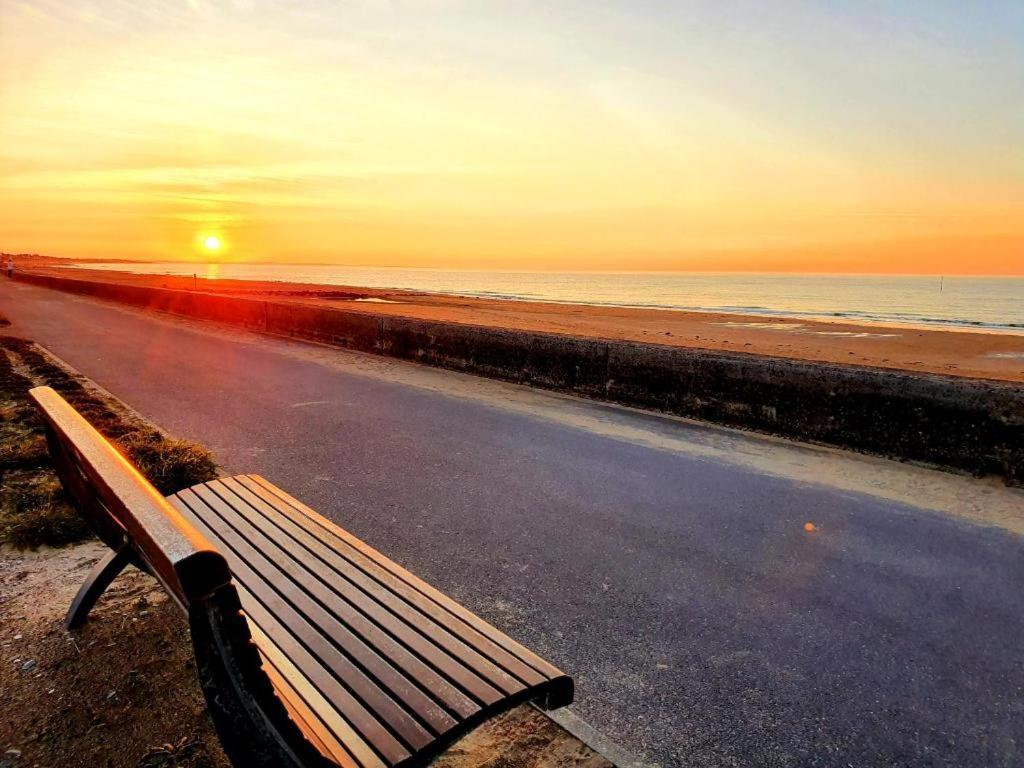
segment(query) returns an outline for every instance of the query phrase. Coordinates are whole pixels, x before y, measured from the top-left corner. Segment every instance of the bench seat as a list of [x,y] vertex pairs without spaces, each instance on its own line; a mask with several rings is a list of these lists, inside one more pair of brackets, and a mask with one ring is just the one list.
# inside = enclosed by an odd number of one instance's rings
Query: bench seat
[[491,714],[530,699],[553,708],[572,700],[571,682],[563,673],[450,599],[261,477],[241,475],[198,485],[167,498],[226,558],[254,641],[278,695],[300,728],[324,755],[342,765],[375,766],[401,764],[415,754],[435,750]]

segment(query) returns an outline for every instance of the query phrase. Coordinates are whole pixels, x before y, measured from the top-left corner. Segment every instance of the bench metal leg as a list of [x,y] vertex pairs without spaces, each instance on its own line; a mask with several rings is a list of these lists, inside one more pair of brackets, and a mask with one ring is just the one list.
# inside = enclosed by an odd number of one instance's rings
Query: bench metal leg
[[74,599],[65,617],[65,629],[70,630],[75,629],[81,626],[99,597],[103,593],[116,577],[132,560],[132,553],[130,547],[126,544],[122,544],[118,549],[112,550],[100,561],[93,568]]

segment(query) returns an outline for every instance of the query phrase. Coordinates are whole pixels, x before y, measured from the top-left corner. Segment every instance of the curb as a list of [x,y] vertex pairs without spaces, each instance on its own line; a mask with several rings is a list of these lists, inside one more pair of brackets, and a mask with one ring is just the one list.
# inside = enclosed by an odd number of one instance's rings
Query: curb
[[573,713],[569,707],[549,712],[531,704],[530,706],[552,721],[564,730],[584,744],[593,751],[610,762],[616,768],[657,768],[656,764],[645,763],[641,761]]

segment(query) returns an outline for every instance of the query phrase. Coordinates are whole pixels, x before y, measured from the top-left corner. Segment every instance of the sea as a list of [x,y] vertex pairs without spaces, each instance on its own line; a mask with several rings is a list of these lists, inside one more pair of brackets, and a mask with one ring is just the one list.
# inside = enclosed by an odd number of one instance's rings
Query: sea
[[708,311],[760,316],[971,329],[1024,335],[1024,277],[843,275],[771,273],[645,272],[562,272],[459,270],[352,266],[173,262],[88,262],[75,266],[146,274],[193,275],[206,278],[272,281],[408,290],[484,298],[668,310]]

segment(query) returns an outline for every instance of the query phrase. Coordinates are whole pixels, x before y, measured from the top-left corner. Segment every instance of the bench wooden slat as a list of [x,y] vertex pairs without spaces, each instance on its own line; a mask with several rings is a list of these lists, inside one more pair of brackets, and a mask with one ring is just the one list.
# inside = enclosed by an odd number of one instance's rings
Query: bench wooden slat
[[[233,478],[253,491],[325,544],[330,552],[354,565],[420,612],[447,629],[526,686],[536,685],[562,673],[537,657],[496,629],[383,556],[378,552],[264,479],[255,475],[243,475]],[[506,684],[498,686],[511,693]]]
[[[204,524],[214,523],[204,510],[214,511],[229,528],[217,527],[216,536],[231,548],[231,554],[225,553],[234,576],[265,604],[275,598],[266,592],[274,588],[287,603],[283,613],[274,612],[286,623],[296,615],[314,631],[338,646],[345,655],[369,676],[365,682],[391,696],[384,704],[389,707],[393,699],[402,701],[437,734],[447,731],[457,722],[435,701],[369,644],[367,640],[327,610],[323,601],[338,602],[318,576],[303,568],[287,551],[255,529],[243,516],[232,516],[229,507],[206,488],[192,488],[199,500],[193,503],[188,490],[178,496]],[[429,680],[452,687],[435,674]],[[368,690],[367,695],[379,699],[378,690]],[[242,578],[236,567],[244,568],[248,578]],[[288,623],[289,629],[294,633],[296,628]],[[306,639],[306,645],[318,641]],[[372,627],[365,619],[362,624]]]
[[336,739],[333,739],[321,720],[310,710],[296,690],[276,668],[267,656],[260,652],[262,669],[271,681],[276,693],[284,706],[290,718],[299,728],[305,738],[316,748],[319,753],[330,760],[341,768],[359,768],[351,756]]
[[[441,608],[539,674],[541,680],[563,677],[564,673],[478,616],[351,534],[325,518],[277,486],[258,475],[249,474],[236,477],[242,483],[250,482],[261,487],[266,493],[274,496],[301,513],[310,526],[315,525],[338,541],[343,542],[372,561],[380,568],[410,587],[426,599],[429,605],[435,605]],[[527,674],[523,679],[533,683],[539,678]]]
[[[347,657],[339,652],[308,620],[293,609],[287,601],[273,591],[231,547],[238,543],[236,534],[211,529],[200,513],[195,516],[195,526],[221,542],[236,582],[236,587],[247,619],[276,645],[285,650],[300,674],[332,701],[332,706],[362,737],[388,760],[397,762],[432,739],[397,703],[378,687]],[[191,502],[199,506],[198,497],[183,499],[189,491],[177,495],[185,503]]]
[[[285,653],[256,624],[250,623],[253,639],[260,649],[260,654],[269,659],[274,668],[290,682],[288,688],[298,693],[301,699],[316,714],[316,718],[324,725],[327,732],[335,735],[344,742],[345,748],[359,768],[386,768],[386,764],[328,701],[299,671]],[[308,722],[312,728],[314,719],[312,716]]]
[[[411,647],[436,661],[435,649],[411,627],[406,626],[388,614],[347,580],[327,581],[313,568],[317,561],[304,550],[293,548],[290,540],[265,517],[248,508],[244,501],[228,492],[222,497],[216,494],[223,487],[217,482],[191,489],[224,519],[231,520],[238,514],[233,526],[245,528],[244,534],[249,541],[316,601],[306,613],[311,616],[310,610],[319,613],[318,626],[333,637],[332,623],[344,637],[352,636],[388,662],[456,714],[466,718],[476,713],[480,706],[383,629],[374,619],[393,618],[392,625],[399,629],[399,638],[412,642]],[[456,722],[442,713],[431,721],[440,734]],[[488,700],[496,700],[500,694],[488,687],[485,692],[494,696]],[[448,659],[452,670],[462,669],[454,659]],[[366,615],[359,610],[360,605],[368,610]]]
[[301,680],[320,694],[320,698],[306,697],[307,702],[326,705],[314,711],[320,721],[345,722],[358,739],[385,761],[395,764],[406,759],[416,750],[406,744],[373,712],[363,705],[343,681],[330,674],[319,664],[315,651],[306,647],[299,638],[291,634],[272,613],[243,587],[238,587],[244,612],[257,646],[261,652],[271,656],[276,651],[279,655],[275,662],[285,659],[290,663],[293,674],[289,676],[290,683],[297,686]]
[[298,514],[293,510],[281,511],[230,478],[210,484],[212,489],[222,487],[274,524],[277,537],[288,537],[304,547],[304,557],[309,557],[343,579],[341,583],[333,582],[339,590],[368,616],[421,656],[426,662],[449,677],[480,702],[490,704],[507,694],[522,691],[523,685],[483,656],[443,625],[427,619],[413,607],[399,599],[382,584],[363,571],[357,564],[347,560],[297,522]]

